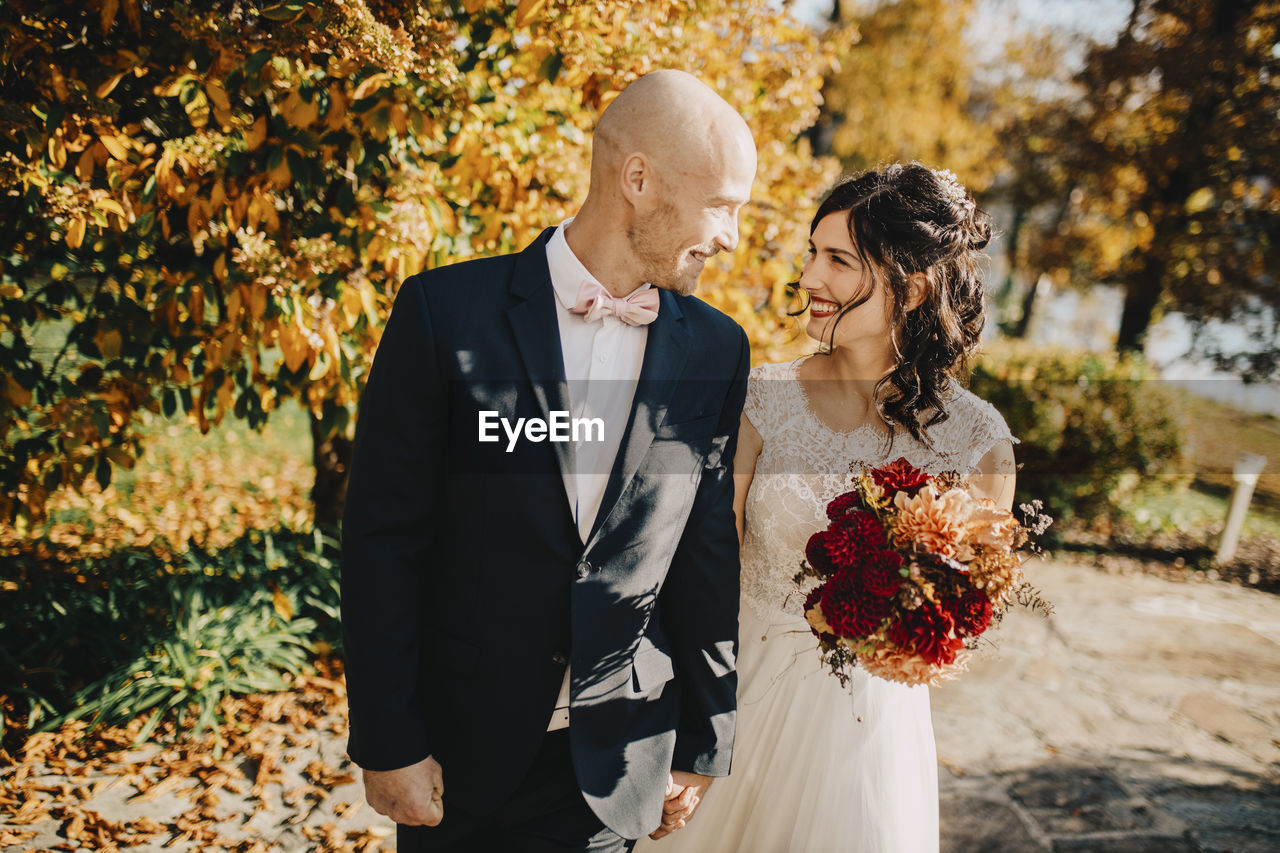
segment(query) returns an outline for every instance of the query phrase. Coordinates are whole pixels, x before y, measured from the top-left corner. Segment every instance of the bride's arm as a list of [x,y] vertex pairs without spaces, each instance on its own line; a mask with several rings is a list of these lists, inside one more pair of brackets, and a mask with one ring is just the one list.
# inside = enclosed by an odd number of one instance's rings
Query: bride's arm
[[[997,442],[979,462],[976,469],[969,479],[971,493],[978,497],[990,498],[1000,507],[1008,510],[1012,508],[1015,490],[1016,468],[1012,443],[1005,439]],[[737,495],[735,491],[735,510]]]
[[762,437],[744,413],[741,417],[738,442],[734,460],[734,499],[733,506],[740,547],[744,537],[745,525],[745,511],[746,497],[753,478],[757,459],[762,449],[763,443]]

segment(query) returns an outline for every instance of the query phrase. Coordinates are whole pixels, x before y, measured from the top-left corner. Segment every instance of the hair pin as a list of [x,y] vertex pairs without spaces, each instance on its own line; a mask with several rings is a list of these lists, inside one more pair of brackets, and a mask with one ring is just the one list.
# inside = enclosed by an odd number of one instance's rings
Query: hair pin
[[975,203],[968,195],[955,173],[948,169],[935,169],[931,170],[941,183],[945,194],[949,200],[963,207],[967,213],[972,213],[975,208]]

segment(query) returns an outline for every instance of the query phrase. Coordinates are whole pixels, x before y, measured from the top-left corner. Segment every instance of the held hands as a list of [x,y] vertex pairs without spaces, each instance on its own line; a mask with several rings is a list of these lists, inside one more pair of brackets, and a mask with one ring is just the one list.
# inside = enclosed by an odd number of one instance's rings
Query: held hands
[[429,756],[420,762],[406,767],[388,771],[363,770],[363,778],[367,801],[375,811],[390,818],[397,824],[437,826],[443,818],[443,784],[441,766]]
[[672,771],[669,778],[661,826],[649,835],[650,839],[657,840],[686,825],[714,780],[710,777],[681,771]]

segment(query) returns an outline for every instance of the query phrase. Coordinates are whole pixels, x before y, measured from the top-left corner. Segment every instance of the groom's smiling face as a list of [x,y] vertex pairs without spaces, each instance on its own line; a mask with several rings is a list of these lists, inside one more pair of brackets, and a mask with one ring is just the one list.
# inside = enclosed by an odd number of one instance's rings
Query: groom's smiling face
[[660,180],[661,198],[649,211],[638,216],[626,233],[643,270],[644,279],[655,286],[686,295],[694,292],[707,259],[721,251],[732,252],[738,244],[737,214],[748,199],[755,172],[755,151],[749,140],[746,145],[728,145],[715,165],[702,174],[680,169],[667,169]]

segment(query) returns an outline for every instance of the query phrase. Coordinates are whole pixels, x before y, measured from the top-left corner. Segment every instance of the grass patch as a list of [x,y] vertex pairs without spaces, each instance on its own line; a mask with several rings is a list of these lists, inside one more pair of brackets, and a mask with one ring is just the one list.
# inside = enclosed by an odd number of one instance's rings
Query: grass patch
[[1233,466],[1239,454],[1246,451],[1263,455],[1269,460],[1256,487],[1251,511],[1263,508],[1274,517],[1280,517],[1280,419],[1273,415],[1244,412],[1195,395],[1184,389],[1172,389],[1188,436],[1188,454],[1195,468],[1196,484],[1199,490],[1221,498],[1228,498],[1234,485]]

